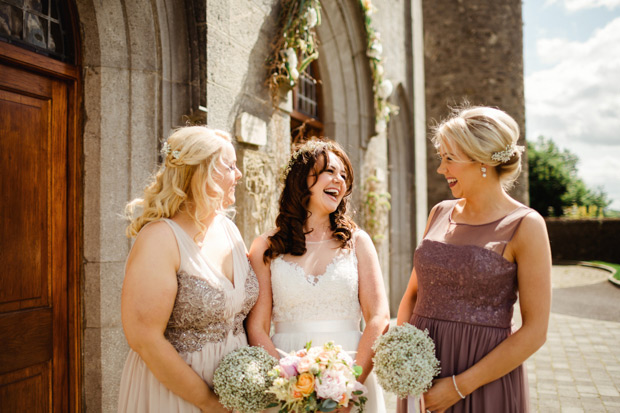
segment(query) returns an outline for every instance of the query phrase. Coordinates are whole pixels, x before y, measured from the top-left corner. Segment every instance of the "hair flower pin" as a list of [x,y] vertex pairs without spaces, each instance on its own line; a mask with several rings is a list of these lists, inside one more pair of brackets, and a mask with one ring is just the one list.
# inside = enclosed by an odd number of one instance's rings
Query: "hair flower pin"
[[174,159],[179,159],[180,155],[180,151],[179,150],[175,150],[173,151],[169,143],[165,142],[162,147],[161,152],[163,154],[167,156],[172,155]]
[[505,150],[492,153],[491,158],[494,161],[504,163],[508,162],[512,158],[516,151],[516,147],[514,143],[513,143],[506,146]]

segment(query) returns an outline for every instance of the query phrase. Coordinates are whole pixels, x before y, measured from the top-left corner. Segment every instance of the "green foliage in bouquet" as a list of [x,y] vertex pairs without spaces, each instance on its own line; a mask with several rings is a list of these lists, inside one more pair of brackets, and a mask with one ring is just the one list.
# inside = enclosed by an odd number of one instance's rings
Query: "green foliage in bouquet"
[[215,372],[213,381],[214,391],[220,398],[220,402],[225,408],[243,413],[256,413],[265,409],[276,401],[273,395],[266,392],[272,385],[274,379],[267,374],[278,364],[278,360],[268,354],[262,347],[246,347],[237,348],[223,358]]
[[384,335],[378,338],[373,346],[375,352],[374,363],[374,370],[380,385],[386,390],[393,393],[402,398],[409,396],[419,396],[430,388],[434,377],[440,372],[439,363],[435,355],[435,344],[428,334],[427,330],[422,331],[411,325],[406,323],[391,329]]

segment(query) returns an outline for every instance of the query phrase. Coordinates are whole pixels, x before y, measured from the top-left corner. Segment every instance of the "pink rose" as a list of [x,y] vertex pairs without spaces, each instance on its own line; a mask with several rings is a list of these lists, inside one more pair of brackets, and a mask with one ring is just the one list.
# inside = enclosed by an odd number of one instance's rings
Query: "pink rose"
[[297,367],[299,363],[300,358],[296,356],[288,356],[280,359],[279,363],[281,370],[281,376],[285,378],[289,378],[295,376],[298,372]]

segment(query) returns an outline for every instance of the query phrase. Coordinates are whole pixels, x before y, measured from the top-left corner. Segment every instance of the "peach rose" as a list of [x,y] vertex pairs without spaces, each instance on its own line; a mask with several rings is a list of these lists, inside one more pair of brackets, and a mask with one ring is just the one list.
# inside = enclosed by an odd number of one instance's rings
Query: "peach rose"
[[309,371],[311,367],[315,362],[314,361],[311,357],[307,356],[305,356],[300,359],[296,367],[297,367],[297,371],[300,373],[304,373]]
[[315,383],[315,379],[313,375],[308,373],[303,373],[298,376],[297,381],[293,386],[293,391],[301,393],[304,396],[308,396],[314,391]]

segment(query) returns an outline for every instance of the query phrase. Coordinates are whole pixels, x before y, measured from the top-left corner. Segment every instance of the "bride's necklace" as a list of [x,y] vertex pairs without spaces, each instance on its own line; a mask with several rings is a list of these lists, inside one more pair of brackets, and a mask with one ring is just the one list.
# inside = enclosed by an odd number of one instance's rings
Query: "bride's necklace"
[[314,234],[315,230],[313,229],[311,233],[306,235],[306,243],[309,244],[317,244],[326,242],[330,241],[334,239],[332,230],[330,229],[324,230],[318,239],[318,240],[308,238],[310,234]]

